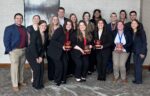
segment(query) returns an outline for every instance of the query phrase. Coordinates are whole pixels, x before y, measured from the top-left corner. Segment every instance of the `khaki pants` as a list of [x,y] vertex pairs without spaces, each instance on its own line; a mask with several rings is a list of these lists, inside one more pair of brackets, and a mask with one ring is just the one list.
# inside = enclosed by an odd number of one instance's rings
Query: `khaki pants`
[[25,48],[21,48],[23,49],[15,49],[12,51],[10,53],[11,69],[10,67],[11,76],[12,86],[14,87],[18,87],[18,83],[23,83],[23,77],[24,65],[26,60],[25,55]]
[[119,77],[119,71],[121,75],[121,79],[124,80],[126,79],[126,66],[125,66],[127,59],[129,55],[130,54],[125,52],[121,53],[120,53],[113,51],[113,65],[114,75],[115,79],[118,79]]

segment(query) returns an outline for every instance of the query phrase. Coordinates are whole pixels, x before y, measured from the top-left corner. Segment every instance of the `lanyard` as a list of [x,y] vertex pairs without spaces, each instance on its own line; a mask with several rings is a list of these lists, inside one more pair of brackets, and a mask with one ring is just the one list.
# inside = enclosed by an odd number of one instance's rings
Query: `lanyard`
[[122,39],[123,34],[122,32],[121,37],[118,33],[120,44]]

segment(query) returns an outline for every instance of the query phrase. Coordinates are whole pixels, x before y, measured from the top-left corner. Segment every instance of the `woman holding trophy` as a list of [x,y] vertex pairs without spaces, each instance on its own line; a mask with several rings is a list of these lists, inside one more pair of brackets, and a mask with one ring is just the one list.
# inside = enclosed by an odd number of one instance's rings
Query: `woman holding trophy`
[[82,20],[81,20],[78,25],[78,27],[76,39],[74,37],[73,43],[74,41],[74,47],[71,53],[73,57],[73,61],[74,61],[76,66],[75,69],[75,77],[77,82],[86,81],[86,75],[88,70],[89,60],[89,55],[91,51],[92,46],[91,43],[92,37],[90,33],[85,31],[88,31],[86,30],[87,26],[85,22]]
[[130,35],[128,31],[127,33],[124,29],[124,23],[121,21],[119,21],[117,25],[117,32],[115,33],[116,35],[115,34],[114,44],[113,59],[113,63],[114,77],[113,81],[116,82],[118,81],[119,77],[119,71],[120,73],[122,82],[125,83],[127,83],[126,70],[125,64],[126,64],[127,59],[129,55],[129,49],[132,43],[132,39],[131,34]]
[[113,37],[112,33],[107,31],[106,28],[105,20],[102,19],[98,20],[98,22],[97,26],[98,26],[95,32],[94,33],[94,43],[96,50],[96,54],[97,66],[98,76],[97,80],[104,81],[106,80],[106,66],[108,62],[108,60],[110,56],[111,51],[111,47],[113,44]]

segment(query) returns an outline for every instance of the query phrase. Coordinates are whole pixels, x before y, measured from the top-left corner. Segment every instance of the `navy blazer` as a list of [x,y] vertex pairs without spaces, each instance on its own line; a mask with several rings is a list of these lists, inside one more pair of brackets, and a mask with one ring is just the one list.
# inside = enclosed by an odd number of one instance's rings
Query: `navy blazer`
[[132,48],[132,52],[136,54],[142,54],[146,55],[147,53],[147,40],[145,32],[142,28],[140,31],[141,31],[141,34],[135,34],[135,37],[132,33],[132,36],[134,36]]
[[[132,37],[133,38],[131,34],[129,32],[125,31],[123,32],[126,40],[126,44],[124,45],[123,46],[123,47],[126,51],[127,53],[131,51],[131,46],[133,41]],[[115,37],[113,41],[114,41],[116,37],[118,32],[116,30],[115,35]],[[116,45],[114,43],[114,49]]]
[[[20,33],[19,32],[16,24],[12,24],[12,25],[6,27],[4,32],[4,36],[3,40],[5,48],[5,54],[7,54],[18,46],[19,46],[20,42]],[[27,31],[25,30],[27,29],[23,26],[25,32]],[[27,45],[27,39],[26,40],[26,47]],[[27,33],[26,33],[26,37],[27,37]]]
[[115,30],[112,30],[111,25],[111,23],[107,24],[107,31],[112,33],[113,35],[113,39],[116,33],[115,32],[117,31],[117,27],[116,25]]

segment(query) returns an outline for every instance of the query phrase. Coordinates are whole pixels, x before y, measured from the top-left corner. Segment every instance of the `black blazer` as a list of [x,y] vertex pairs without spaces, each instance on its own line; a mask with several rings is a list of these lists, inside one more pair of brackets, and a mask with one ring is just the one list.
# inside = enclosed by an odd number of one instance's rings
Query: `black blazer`
[[30,43],[27,49],[27,53],[28,55],[32,55],[34,58],[43,57],[44,57],[44,53],[46,48],[45,41],[46,43],[46,39],[47,37],[45,33],[44,37],[45,35],[45,40],[44,44],[42,44],[42,40],[41,35],[39,31],[37,31],[33,33],[32,34],[30,38]]
[[[132,36],[129,32],[128,33],[126,29],[124,32],[123,32],[126,40],[126,44],[124,45],[123,46],[126,51],[126,52],[130,52],[131,50],[132,40],[133,42],[132,37]],[[118,32],[116,30],[114,40],[112,41],[114,41],[116,37]],[[112,49],[114,49],[116,45],[115,44],[114,42],[114,48]]]
[[101,38],[99,39],[98,33],[99,32],[95,31],[94,36],[94,40],[100,40],[102,42],[103,48],[104,49],[100,49],[104,52],[110,51],[112,46],[113,46],[113,36],[111,32],[105,31],[107,32],[102,32]]
[[49,43],[48,50],[48,56],[54,59],[60,60],[63,53],[63,47],[65,39],[65,35],[63,31],[63,29],[60,25],[60,27],[56,29]]
[[[132,52],[136,54],[142,54],[146,55],[147,53],[147,40],[145,32],[143,29],[139,30],[140,32],[141,30],[141,34],[134,34],[136,35],[132,34],[133,39],[134,38],[133,41],[133,42],[132,46],[133,44],[132,48]],[[134,36],[134,37],[133,37],[133,36]]]
[[[75,30],[72,34],[71,38],[72,44],[73,47],[77,45],[78,46],[83,49],[84,49],[84,40],[80,41],[77,37],[77,32]],[[79,50],[73,49],[72,48],[71,54],[75,56],[80,57],[82,54]],[[90,41],[87,40],[87,45],[92,45],[92,40]]]

